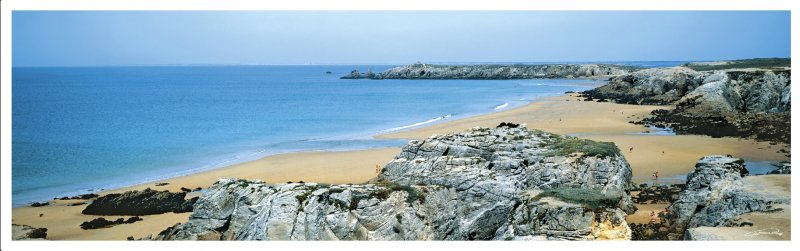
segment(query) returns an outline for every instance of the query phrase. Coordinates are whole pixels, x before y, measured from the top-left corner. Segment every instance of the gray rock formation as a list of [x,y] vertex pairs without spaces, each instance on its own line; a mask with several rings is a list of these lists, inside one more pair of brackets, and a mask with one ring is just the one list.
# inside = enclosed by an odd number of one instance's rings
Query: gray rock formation
[[674,67],[670,68],[657,68],[645,69],[613,78],[605,85],[583,93],[595,99],[603,99],[614,100],[619,103],[638,104],[671,104],[679,100],[685,95],[693,90],[702,84],[704,74],[684,67]]
[[628,73],[636,69],[635,67],[616,65],[590,64],[560,64],[538,65],[434,65],[418,63],[414,64],[392,68],[380,73],[373,73],[370,71],[362,75],[359,71],[355,70],[348,75],[341,77],[344,79],[521,79],[544,78],[580,78],[597,77],[617,75]]
[[717,137],[731,136],[788,143],[790,139],[790,70],[771,70],[736,69],[713,71],[697,71],[684,67],[672,68],[655,68],[638,71],[613,78],[605,85],[582,93],[590,99],[602,99],[631,104],[675,105],[676,109],[666,110],[657,110],[652,113],[653,117],[646,118],[638,123],[671,128],[679,134],[701,134]]
[[625,221],[626,211],[634,211],[629,194],[631,169],[614,144],[579,139],[532,130],[522,127],[514,128],[505,127],[495,129],[481,128],[410,142],[396,158],[384,167],[383,173],[370,184],[358,185],[328,185],[311,183],[269,184],[257,181],[223,179],[211,186],[197,202],[189,222],[166,229],[154,239],[161,240],[384,240],[552,240],[630,239],[630,230]]
[[31,226],[25,225],[12,224],[12,240],[42,240],[46,239],[47,233],[47,228],[36,228]]
[[670,68],[655,68],[642,70],[612,78],[608,84],[583,93],[595,99],[605,99],[614,100],[621,103],[666,105],[673,104],[687,109],[691,112],[723,113],[755,112],[782,113],[790,110],[790,72],[785,70],[732,70],[701,72],[695,71],[685,67],[674,67]]
[[99,197],[86,207],[81,213],[91,215],[140,215],[159,214],[169,212],[188,212],[192,211],[192,207],[197,198],[188,199],[184,199],[186,192],[174,193],[167,191],[156,191],[148,188],[141,191],[127,191],[121,194],[117,193],[110,194]]
[[790,111],[790,76],[788,71],[716,71],[704,76],[702,85],[698,87],[680,99],[676,105],[686,107],[688,112],[697,113],[728,113],[751,112],[782,113]]
[[688,176],[685,190],[680,194],[678,199],[669,208],[670,213],[668,217],[671,222],[672,232],[683,236],[688,229],[699,227],[710,227],[731,226],[735,224],[734,220],[737,216],[751,212],[769,212],[776,209],[772,207],[777,204],[789,204],[790,199],[787,195],[761,189],[753,189],[742,180],[747,174],[744,164],[744,160],[740,159],[716,155],[703,157],[697,164],[694,172]]

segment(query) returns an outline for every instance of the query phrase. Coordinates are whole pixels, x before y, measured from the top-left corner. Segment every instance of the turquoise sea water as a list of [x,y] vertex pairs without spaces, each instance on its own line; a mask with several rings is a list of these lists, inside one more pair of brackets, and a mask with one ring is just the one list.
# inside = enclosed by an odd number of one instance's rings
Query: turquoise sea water
[[12,68],[12,202],[16,206],[36,201],[146,182],[228,165],[277,153],[318,150],[350,150],[404,145],[404,140],[376,140],[371,137],[378,133],[399,130],[512,108],[541,97],[588,89],[589,80],[343,80],[338,78],[353,69],[381,71],[391,66],[166,66],[162,67],[116,67]]

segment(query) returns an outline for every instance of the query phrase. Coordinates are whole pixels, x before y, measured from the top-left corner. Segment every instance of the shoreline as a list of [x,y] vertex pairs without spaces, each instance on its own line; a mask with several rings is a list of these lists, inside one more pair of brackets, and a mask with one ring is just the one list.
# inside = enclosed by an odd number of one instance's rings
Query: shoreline
[[[659,171],[663,177],[675,177],[690,172],[699,157],[712,154],[729,154],[754,161],[771,161],[790,160],[776,151],[787,146],[734,138],[714,138],[696,135],[650,135],[641,132],[647,128],[627,121],[647,116],[652,109],[669,108],[664,106],[648,106],[580,101],[575,93],[560,96],[537,99],[520,106],[469,117],[454,119],[408,129],[374,135],[374,139],[424,139],[432,135],[467,129],[477,126],[494,127],[501,122],[525,123],[530,128],[561,134],[575,134],[581,138],[615,142],[631,165],[634,182],[647,181],[650,172]],[[206,188],[221,177],[234,178],[259,179],[269,183],[297,182],[301,181],[334,184],[363,183],[376,176],[375,165],[382,165],[393,159],[400,151],[400,147],[360,150],[295,152],[277,154],[229,166],[211,169],[191,174],[125,187],[96,192],[101,195],[148,188],[178,192],[183,187],[194,189],[198,187]],[[191,213],[151,215],[144,217],[144,221],[129,225],[93,230],[82,230],[77,226],[83,221],[99,217],[79,214],[83,206],[65,206],[81,200],[51,201],[51,206],[39,207],[24,206],[12,208],[12,223],[48,228],[50,239],[123,239],[130,235],[139,238],[146,236],[147,230],[152,235],[175,223],[186,221]],[[132,226],[146,230],[130,232]],[[200,192],[191,192],[186,197],[198,196]],[[35,217],[40,213],[44,213],[46,217]],[[635,147],[633,152],[628,151],[629,146]],[[163,186],[156,186],[157,183],[169,183]],[[659,151],[667,151],[663,156]]]

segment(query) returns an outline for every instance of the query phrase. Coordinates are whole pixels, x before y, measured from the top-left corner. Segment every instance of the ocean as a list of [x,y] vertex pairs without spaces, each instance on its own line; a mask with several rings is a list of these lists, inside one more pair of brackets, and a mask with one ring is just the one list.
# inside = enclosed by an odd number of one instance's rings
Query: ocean
[[66,196],[138,184],[225,166],[279,153],[322,150],[337,151],[402,146],[406,141],[372,139],[375,134],[408,129],[518,107],[538,98],[588,89],[593,80],[345,80],[338,79],[353,69],[381,71],[392,66],[180,66],[132,67],[14,67],[12,71],[12,199],[14,206]]

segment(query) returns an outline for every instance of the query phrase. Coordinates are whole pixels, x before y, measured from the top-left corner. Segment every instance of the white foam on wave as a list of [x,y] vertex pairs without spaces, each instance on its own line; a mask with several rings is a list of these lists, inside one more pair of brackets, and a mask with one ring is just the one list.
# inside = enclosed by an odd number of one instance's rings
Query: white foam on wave
[[499,105],[494,108],[494,110],[498,110],[503,109],[509,106],[509,103],[506,102],[506,103]]
[[416,123],[408,125],[392,128],[386,130],[383,132],[392,132],[406,129],[420,126],[436,122],[445,119],[449,118],[453,115],[449,114],[447,115],[438,117],[421,122]]

